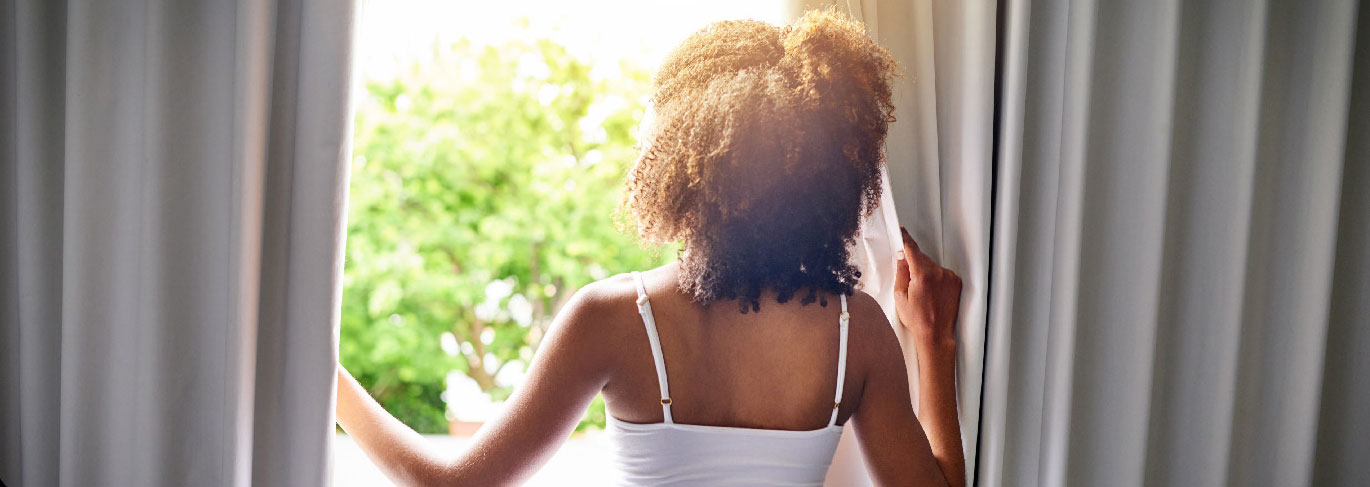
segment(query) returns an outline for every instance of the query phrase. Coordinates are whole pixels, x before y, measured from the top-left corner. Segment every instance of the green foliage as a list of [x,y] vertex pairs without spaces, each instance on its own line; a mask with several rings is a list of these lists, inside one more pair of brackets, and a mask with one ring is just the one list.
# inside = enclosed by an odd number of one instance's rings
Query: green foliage
[[[658,266],[675,254],[672,250],[640,248],[635,237],[618,230],[612,221],[624,177],[636,154],[631,130],[640,118],[648,76],[620,62],[621,74],[602,80],[591,76],[592,66],[548,40],[479,47],[463,42],[435,52],[433,58],[391,81],[368,84],[357,106],[343,298],[341,361],[388,410],[420,432],[446,432],[445,404],[440,396],[448,371],[463,371],[497,401],[512,392],[495,378],[503,367],[525,367],[555,313],[578,287],[613,274]],[[603,402],[598,400],[582,426],[603,425]],[[443,350],[442,334],[450,332],[458,346]]]

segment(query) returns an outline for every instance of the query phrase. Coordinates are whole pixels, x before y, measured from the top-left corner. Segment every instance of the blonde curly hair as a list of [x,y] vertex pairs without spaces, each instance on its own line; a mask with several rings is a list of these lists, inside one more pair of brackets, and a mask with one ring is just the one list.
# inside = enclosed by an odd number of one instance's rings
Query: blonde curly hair
[[642,239],[652,242],[682,242],[680,287],[702,304],[736,299],[742,312],[758,310],[763,289],[775,290],[782,304],[804,289],[803,305],[820,299],[819,293],[851,294],[861,274],[848,261],[861,219],[872,211],[880,197],[884,138],[892,118],[891,85],[897,67],[888,52],[868,38],[862,25],[832,10],[808,12],[791,26],[779,27],[757,21],[719,21],[690,36],[666,58],[653,80],[656,127],[628,176],[621,213],[630,217]]

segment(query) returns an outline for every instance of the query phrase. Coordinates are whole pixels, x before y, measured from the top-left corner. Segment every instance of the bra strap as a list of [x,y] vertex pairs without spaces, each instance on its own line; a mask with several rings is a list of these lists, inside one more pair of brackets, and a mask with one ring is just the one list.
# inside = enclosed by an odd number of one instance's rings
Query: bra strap
[[[636,303],[644,324],[651,348],[657,375],[661,397],[660,401],[663,413],[663,422],[668,424],[673,423],[671,411],[671,402],[664,360],[656,325],[642,276],[639,272],[632,272],[633,277],[636,283],[638,297]],[[844,329],[844,343],[845,341],[845,327]]]
[[841,306],[841,313],[839,319],[839,351],[837,381],[834,403],[829,426],[835,425],[837,419],[844,386],[847,361],[847,349],[849,322],[849,315],[847,307],[847,300],[845,294],[840,294]]

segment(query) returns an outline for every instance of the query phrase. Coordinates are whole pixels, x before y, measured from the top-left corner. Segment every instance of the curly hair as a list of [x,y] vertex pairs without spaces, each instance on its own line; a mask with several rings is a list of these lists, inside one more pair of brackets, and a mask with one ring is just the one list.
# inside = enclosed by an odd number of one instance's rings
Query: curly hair
[[880,197],[884,138],[892,118],[891,87],[896,67],[890,54],[867,37],[863,26],[832,10],[808,12],[791,26],[779,27],[757,21],[717,21],[688,38],[665,59],[653,81],[652,105],[657,123],[635,166],[629,171],[622,207],[644,241],[681,243],[679,287],[703,305],[722,300],[738,300],[742,312],[759,311],[762,290],[774,289],[781,304],[805,289],[802,305],[818,300],[818,292],[851,294],[861,274],[848,260],[862,218],[870,214]]

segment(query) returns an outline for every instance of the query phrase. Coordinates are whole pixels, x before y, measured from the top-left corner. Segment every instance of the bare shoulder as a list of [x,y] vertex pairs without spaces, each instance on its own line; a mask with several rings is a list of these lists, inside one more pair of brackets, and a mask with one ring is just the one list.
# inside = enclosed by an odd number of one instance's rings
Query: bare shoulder
[[890,323],[883,309],[875,298],[864,291],[856,290],[848,300],[848,305],[850,317],[850,328],[853,338],[858,336],[877,343],[893,341],[897,346],[897,340]]
[[578,332],[602,336],[606,333],[612,333],[626,322],[636,317],[636,289],[630,274],[620,274],[584,285],[569,299],[559,313],[557,326],[572,328]]
[[[632,273],[621,273],[589,284],[580,289],[571,301],[579,301],[578,305],[590,308],[606,316],[624,318],[629,323],[641,326],[638,316],[636,302],[638,298],[638,284]],[[657,268],[640,272],[646,292],[655,304],[664,299],[678,298],[675,262]]]
[[573,347],[580,359],[594,361],[611,368],[614,362],[619,359],[615,346],[640,330],[636,305],[636,287],[630,274],[620,274],[585,285],[578,290],[561,309],[548,332],[549,339],[557,335],[557,344]]
[[575,306],[579,309],[592,310],[603,312],[619,308],[626,302],[634,302],[636,298],[636,290],[631,275],[625,273],[616,275],[585,285],[579,289],[567,304],[568,308]]
[[849,298],[850,328],[850,352],[863,366],[864,371],[876,367],[886,367],[902,364],[903,354],[899,341],[883,309],[875,298],[869,294],[858,290]]

